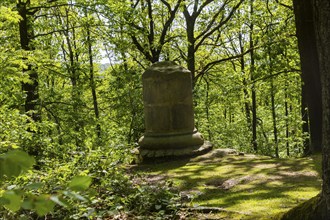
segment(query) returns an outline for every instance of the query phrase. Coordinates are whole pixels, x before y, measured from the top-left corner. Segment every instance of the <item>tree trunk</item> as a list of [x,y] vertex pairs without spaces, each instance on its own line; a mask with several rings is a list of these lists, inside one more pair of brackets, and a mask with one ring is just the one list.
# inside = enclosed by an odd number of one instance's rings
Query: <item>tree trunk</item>
[[[257,136],[257,107],[256,98],[255,83],[252,84],[251,92],[252,104],[252,143],[253,149],[256,153],[258,149]],[[252,49],[254,46],[253,35],[254,27],[253,22],[251,22],[250,27],[250,50],[251,48],[250,55],[251,62],[250,67],[250,73],[251,81],[253,82],[254,80],[255,61],[254,58],[254,50]],[[254,0],[250,0],[250,12],[251,16],[252,16],[254,12],[253,8],[253,4]]]
[[212,132],[210,125],[212,123],[210,119],[210,110],[209,112],[210,106],[209,93],[210,89],[209,80],[207,75],[205,79],[206,87],[206,91],[205,104],[205,108],[207,123],[208,140],[211,141],[212,141],[213,137]]
[[279,158],[278,138],[277,127],[276,111],[275,106],[275,98],[274,85],[273,78],[271,78],[271,107],[273,123],[273,132],[274,136],[275,152],[275,157]]
[[322,165],[323,173],[322,177],[323,181],[321,198],[325,200],[327,209],[324,211],[330,220],[330,4],[329,0],[314,0],[313,5],[315,18],[314,23],[316,32],[316,36],[317,46],[319,58],[322,92],[322,107],[323,111],[322,128],[322,160],[323,158]]
[[[321,79],[322,96],[322,118],[323,116],[322,125],[322,179],[323,181],[321,194],[315,197],[285,214],[282,219],[288,219],[292,220],[297,219],[305,219],[326,220],[330,219],[330,4],[329,0],[312,0],[316,38],[319,63],[319,67]],[[304,218],[299,218],[300,215]]]
[[316,41],[314,32],[312,0],[293,0],[296,24],[296,34],[298,38],[298,45],[300,54],[302,75],[301,74],[303,85],[303,91],[302,95],[307,104],[309,121],[310,141],[309,151],[314,152],[321,152],[322,133],[322,129],[320,125],[322,122],[322,109],[320,77],[320,73],[318,63],[318,56],[316,46]]
[[[31,64],[28,63],[26,68],[23,68],[23,73],[27,73],[29,77],[30,82],[26,83],[22,83],[22,88],[24,93],[26,94],[25,105],[24,104],[25,111],[32,119],[32,120],[37,122],[41,120],[40,113],[37,106],[38,106],[39,97],[38,88],[38,76],[37,71],[33,69]],[[33,36],[33,29],[31,24],[32,20],[31,15],[29,15],[28,6],[29,8],[30,1],[22,2],[24,1],[20,1],[17,5],[18,12],[22,19],[20,20],[19,25],[20,40],[21,48],[26,51],[31,51],[35,49],[30,45]]]
[[[301,98],[301,112],[303,124],[302,125],[302,130],[304,134],[310,134],[309,120],[307,103],[306,99],[306,95],[303,93],[306,93],[305,85],[302,85]],[[309,137],[303,140],[303,145],[304,155],[308,155],[311,154],[311,138]]]
[[94,78],[94,68],[92,48],[91,36],[90,30],[88,25],[87,28],[87,42],[88,46],[89,62],[90,81],[90,85],[92,94],[94,111],[96,122],[96,133],[99,141],[100,141],[101,135],[101,126],[99,122],[99,112],[97,96],[96,90],[96,86]]
[[194,17],[190,16],[188,11],[187,11],[183,14],[185,15],[186,23],[186,31],[188,44],[187,59],[187,67],[190,71],[192,75],[193,85],[194,88],[195,82],[195,39],[194,35],[195,19]]
[[289,137],[290,132],[289,131],[289,117],[288,100],[288,81],[287,76],[286,74],[285,85],[284,95],[285,103],[285,119],[286,141],[286,152],[287,156],[290,156],[290,152]]
[[[251,115],[250,113],[251,109],[250,96],[249,98],[248,85],[245,68],[245,60],[244,56],[245,55],[241,56],[240,60],[239,60],[241,68],[241,71],[243,75],[243,79],[242,81],[243,85],[244,103],[246,119],[248,129],[251,130],[252,126],[251,119]],[[242,33],[239,33],[239,39],[240,49],[240,53],[243,53],[244,51],[243,40]]]
[[68,60],[64,58],[67,64],[67,69],[70,74],[70,78],[72,86],[71,90],[72,114],[72,119],[73,123],[72,126],[74,129],[74,137],[76,146],[80,149],[83,145],[83,137],[82,130],[83,132],[84,123],[81,117],[81,88],[79,88],[79,71],[78,66],[79,60],[79,56],[77,53],[76,39],[75,27],[70,26],[69,19],[69,12],[67,8],[65,16],[67,32],[66,30],[64,33],[67,47],[67,51],[63,51],[63,54],[68,54]]
[[[28,62],[22,71],[24,75],[28,75],[29,81],[31,82],[22,82],[22,90],[25,95],[24,112],[35,122],[41,122],[41,117],[39,101],[38,82],[38,74],[30,62]],[[32,51],[35,49],[31,45],[31,41],[34,35],[33,30],[32,22],[33,18],[30,16],[34,13],[29,12],[30,0],[26,1],[18,1],[16,6],[19,14],[21,18],[19,22],[19,29],[20,41],[21,49],[27,51]],[[23,144],[23,148],[31,155],[37,158],[41,155],[40,147],[36,140],[30,140],[32,141]],[[29,129],[28,128],[28,132],[37,133]],[[28,58],[23,58],[26,60]],[[34,142],[33,145],[31,142]]]

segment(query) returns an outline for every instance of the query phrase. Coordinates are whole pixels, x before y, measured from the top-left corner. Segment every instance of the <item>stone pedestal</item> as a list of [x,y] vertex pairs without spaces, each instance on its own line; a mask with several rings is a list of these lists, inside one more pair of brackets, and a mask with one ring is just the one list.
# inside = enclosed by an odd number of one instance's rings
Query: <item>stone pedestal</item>
[[148,68],[143,75],[143,94],[144,104],[145,126],[145,134],[140,138],[139,143],[140,147],[139,151],[142,158],[149,158],[169,156],[179,156],[200,154],[212,148],[209,142],[204,143],[203,136],[194,128],[194,118],[192,94],[192,80],[190,71],[170,61],[156,63]]

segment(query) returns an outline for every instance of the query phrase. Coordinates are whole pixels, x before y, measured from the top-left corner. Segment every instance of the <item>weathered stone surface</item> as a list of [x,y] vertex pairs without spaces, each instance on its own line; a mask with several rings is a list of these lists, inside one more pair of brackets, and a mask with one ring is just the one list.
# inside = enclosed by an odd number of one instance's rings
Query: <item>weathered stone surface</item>
[[146,133],[145,135],[141,137],[139,141],[139,145],[144,149],[153,149],[157,150],[162,149],[180,149],[193,146],[199,146],[203,145],[204,141],[202,136],[196,129],[195,131],[188,133],[175,133],[173,132],[166,134],[165,133],[159,134]]
[[139,150],[139,161],[142,162],[145,158],[147,161],[152,158],[158,159],[156,158],[174,158],[189,157],[202,155],[212,150],[212,145],[210,142],[206,141],[200,146],[189,147],[178,149],[145,149],[140,147]]
[[[140,151],[140,155],[147,158],[172,156],[191,155],[200,151],[199,148],[204,145],[204,140],[201,134],[194,128],[194,118],[192,92],[192,80],[190,71],[170,61],[166,61],[157,63],[148,68],[143,75],[143,95],[144,103],[145,125],[146,130],[144,135],[139,139]],[[210,148],[210,144],[206,144]]]
[[194,119],[192,95],[192,84],[191,73],[187,70],[173,62],[166,61],[168,62],[160,62],[153,65],[147,69],[143,75],[143,91],[146,133],[183,133],[192,132],[194,129]]

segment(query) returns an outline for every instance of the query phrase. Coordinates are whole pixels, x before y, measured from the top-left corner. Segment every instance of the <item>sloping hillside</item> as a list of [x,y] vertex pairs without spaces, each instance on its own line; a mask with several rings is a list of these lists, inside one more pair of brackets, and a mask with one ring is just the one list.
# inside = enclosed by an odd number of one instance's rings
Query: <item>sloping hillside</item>
[[207,154],[191,159],[182,159],[168,162],[148,164],[139,166],[139,170],[146,175],[149,180],[159,182],[164,181],[173,181],[173,186],[179,188],[182,199],[186,202],[186,209],[191,214],[186,218],[193,219],[274,219],[280,214],[318,194],[321,187],[320,168],[321,155],[310,157],[295,159],[279,159],[262,156],[248,155],[239,154],[232,150],[228,149],[217,149]]

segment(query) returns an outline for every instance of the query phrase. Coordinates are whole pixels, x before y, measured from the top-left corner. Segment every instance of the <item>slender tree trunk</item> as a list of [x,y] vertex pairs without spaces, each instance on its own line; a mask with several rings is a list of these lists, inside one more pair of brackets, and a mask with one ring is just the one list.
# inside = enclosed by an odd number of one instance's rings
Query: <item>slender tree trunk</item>
[[210,126],[211,122],[210,119],[210,115],[209,108],[210,110],[209,94],[210,87],[208,79],[208,78],[207,76],[205,80],[206,84],[206,91],[205,104],[205,108],[207,123],[208,140],[211,141],[212,141],[212,132]]
[[[252,142],[254,151],[256,151],[256,153],[258,149],[257,138],[257,108],[256,95],[255,86],[253,83],[252,88],[251,94],[252,102]],[[251,61],[251,65],[253,65],[252,63]],[[254,73],[252,72],[251,72],[252,74]]]
[[[65,38],[67,47],[67,51],[63,51],[64,54],[68,54],[69,58],[67,67],[70,74],[70,78],[72,86],[71,94],[72,106],[73,113],[72,116],[73,122],[73,126],[75,133],[73,134],[75,138],[75,143],[78,148],[82,147],[83,140],[81,131],[83,131],[83,123],[80,117],[81,94],[78,81],[79,81],[79,74],[78,69],[79,55],[75,52],[77,51],[77,47],[75,43],[76,39],[74,38],[76,37],[75,28],[70,26],[69,19],[69,12],[67,9],[65,18],[66,20],[66,26],[67,30],[65,33]],[[71,33],[68,31],[71,30]]]
[[[248,86],[246,74],[245,69],[245,60],[244,56],[241,56],[240,61],[241,71],[243,75],[243,84],[244,102],[245,112],[247,124],[248,128],[250,129],[252,128],[251,117],[250,111],[251,113],[251,107],[249,93],[247,88]],[[244,52],[244,48],[242,40],[242,34],[240,33],[239,35],[240,51],[242,53]]]
[[[296,32],[298,39],[298,46],[300,54],[302,74],[303,90],[302,97],[303,95],[303,108],[308,107],[308,113],[310,133],[310,143],[309,150],[306,149],[305,152],[311,151],[312,152],[321,152],[322,132],[322,127],[318,125],[322,124],[322,109],[320,77],[320,72],[318,64],[318,56],[316,46],[316,40],[314,32],[312,0],[293,0],[296,24]],[[303,120],[306,113],[303,109]],[[304,125],[303,129],[307,129],[308,127]],[[308,130],[304,130],[306,133]]]
[[[277,126],[276,110],[275,101],[275,96],[276,92],[275,91],[274,80],[272,76],[273,74],[273,61],[272,57],[271,48],[272,47],[268,46],[267,49],[269,65],[270,82],[271,96],[271,107],[273,126],[273,130],[275,149],[275,157],[278,158],[279,158],[278,135]],[[267,33],[269,37],[269,40],[270,42],[272,38],[269,32],[271,29],[267,28]],[[272,22],[272,16],[271,18],[271,24]]]
[[[131,94],[131,91],[128,92],[129,98],[129,100],[131,112],[131,116],[129,129],[127,137],[127,143],[131,144],[133,140],[134,142],[134,123],[136,119],[136,112],[135,107],[133,104],[133,98]],[[126,53],[123,51],[121,51],[121,55],[123,63],[123,65],[125,73],[128,73],[129,71],[129,70]]]
[[277,127],[276,113],[275,104],[275,100],[274,83],[272,77],[271,79],[271,108],[272,112],[273,126],[273,130],[275,146],[275,155],[278,159],[279,157],[278,138]]
[[311,141],[310,134],[311,134],[309,124],[308,109],[307,105],[306,96],[304,93],[306,93],[305,85],[302,85],[302,89],[301,94],[302,92],[301,99],[301,111],[303,124],[302,125],[302,130],[304,134],[309,134],[309,137],[305,139],[304,138],[303,145],[304,145],[303,147],[304,155],[308,155],[312,153],[311,145]]
[[289,138],[289,118],[288,101],[288,83],[287,76],[286,74],[285,89],[284,94],[285,98],[284,96],[285,102],[285,120],[286,136],[286,152],[287,156],[290,156]]
[[194,88],[195,82],[195,42],[194,31],[195,23],[195,19],[191,16],[190,16],[188,12],[186,14],[185,12],[186,26],[186,31],[188,44],[187,59],[187,67],[190,71],[192,75],[193,86]]
[[[256,153],[258,151],[257,136],[257,105],[256,98],[255,83],[252,84],[251,92],[252,104],[252,143],[253,149]],[[250,25],[250,37],[249,35],[250,41],[250,49],[251,47],[250,56],[250,62],[251,60],[250,67],[250,73],[251,81],[253,82],[254,80],[255,63],[254,56],[254,51],[252,48],[254,47],[253,34],[254,29],[253,20]],[[251,18],[254,12],[253,8],[253,4],[254,0],[250,0],[250,14]]]
[[101,136],[101,126],[99,122],[99,112],[97,96],[96,89],[96,84],[94,78],[94,67],[92,47],[91,36],[89,26],[87,26],[87,42],[88,46],[89,62],[90,81],[91,90],[92,94],[94,111],[96,122],[96,133],[99,140]]

